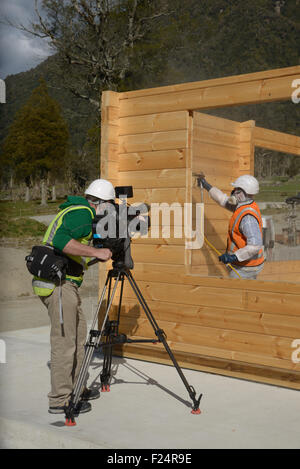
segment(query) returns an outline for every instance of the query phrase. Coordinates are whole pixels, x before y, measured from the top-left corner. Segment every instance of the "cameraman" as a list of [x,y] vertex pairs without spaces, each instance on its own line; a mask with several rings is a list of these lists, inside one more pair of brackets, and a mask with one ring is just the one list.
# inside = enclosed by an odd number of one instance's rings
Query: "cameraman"
[[[112,255],[110,249],[98,249],[89,245],[92,235],[92,222],[101,203],[115,200],[115,189],[109,181],[102,179],[97,179],[91,183],[85,192],[86,198],[77,196],[68,196],[67,201],[60,205],[61,210],[52,221],[45,234],[42,244],[52,246],[66,255],[68,259],[68,265],[66,278],[62,283],[61,288],[50,282],[37,277],[33,277],[33,289],[47,308],[50,319],[51,329],[50,341],[51,345],[51,390],[48,395],[49,401],[49,413],[57,414],[64,413],[64,406],[67,406],[84,357],[84,348],[87,332],[86,321],[81,308],[81,301],[78,290],[83,280],[83,272],[87,267],[88,258],[94,257],[104,262],[108,261]],[[91,410],[91,406],[88,400],[99,398],[99,391],[85,388],[82,394],[77,411],[83,413]]]

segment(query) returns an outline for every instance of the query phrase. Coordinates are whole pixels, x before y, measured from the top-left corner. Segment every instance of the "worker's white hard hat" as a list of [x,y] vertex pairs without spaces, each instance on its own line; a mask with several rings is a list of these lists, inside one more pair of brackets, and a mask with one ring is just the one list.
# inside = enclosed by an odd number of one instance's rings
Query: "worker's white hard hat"
[[115,198],[115,191],[113,185],[108,181],[104,179],[97,179],[92,182],[85,191],[85,195],[90,196],[88,195],[104,200],[114,200]]
[[254,195],[258,193],[259,191],[259,184],[256,178],[251,175],[243,175],[239,177],[231,184],[231,185],[237,188],[239,187],[240,188],[244,190],[247,194]]

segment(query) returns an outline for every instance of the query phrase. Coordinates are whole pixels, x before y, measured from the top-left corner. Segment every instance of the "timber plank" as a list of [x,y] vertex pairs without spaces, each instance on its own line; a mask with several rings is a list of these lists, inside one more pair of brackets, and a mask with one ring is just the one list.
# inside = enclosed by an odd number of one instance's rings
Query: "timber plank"
[[101,163],[104,160],[105,163],[113,161],[118,163],[119,159],[119,146],[116,144],[109,143],[104,141],[104,138],[101,142],[101,155],[103,155],[101,159]]
[[297,148],[293,146],[285,145],[281,144],[277,142],[273,142],[269,140],[264,140],[255,138],[254,140],[254,144],[255,146],[264,148],[284,153],[287,153],[292,155],[296,155],[300,156],[300,148]]
[[[270,384],[295,389],[300,389],[300,374],[295,371],[284,370],[279,368],[270,368],[270,366],[259,366],[255,364],[246,363],[242,361],[234,361],[230,359],[225,359],[208,356],[204,354],[200,355],[196,353],[191,353],[191,351],[185,351],[179,350],[177,344],[171,343],[172,349],[175,353],[175,357],[181,367],[201,371],[232,377]],[[142,359],[148,361],[156,362],[170,365],[170,359],[165,350],[158,346],[152,347],[145,345],[137,345],[133,344],[132,347],[126,344],[121,348],[116,348],[118,354],[124,357]]]
[[[274,293],[282,293],[287,294],[287,297],[300,304],[300,300],[299,285],[295,285],[285,282],[274,282],[252,281],[236,279],[212,278],[207,278],[196,275],[189,274],[188,266],[176,265],[166,265],[162,263],[154,263],[144,264],[136,261],[134,269],[134,275],[137,280],[152,281],[158,281],[161,283],[174,283],[200,285],[206,287],[222,288],[230,290],[241,290],[245,292],[259,293],[264,292],[271,295]],[[246,304],[246,310],[262,312],[256,305],[255,309],[250,309],[248,304]],[[282,311],[278,314],[290,314]],[[300,316],[300,312],[291,315]],[[274,315],[277,311],[271,311]]]
[[[291,339],[253,333],[247,333],[236,331],[231,331],[215,328],[211,328],[193,325],[193,327],[184,324],[170,323],[166,321],[160,321],[160,327],[165,331],[169,343],[176,342],[176,344],[186,344],[190,350],[194,347],[200,352],[198,347],[207,347],[214,350],[215,356],[226,357],[227,353],[231,354],[236,353],[241,353],[247,356],[247,362],[252,355],[253,362],[263,365],[271,362],[281,368],[286,369],[291,369],[300,371],[300,364],[293,363],[291,359],[292,348],[291,347]],[[120,330],[127,335],[135,335],[145,337],[153,337],[153,329],[147,318],[136,318],[122,317],[120,323]],[[221,355],[224,350],[225,355]]]
[[174,131],[161,132],[145,133],[141,134],[120,136],[119,139],[119,153],[130,153],[144,151],[166,150],[177,149],[182,149],[187,148],[188,140],[188,130],[176,130]]
[[[192,327],[195,325],[250,333],[258,333],[264,335],[269,335],[288,338],[291,341],[300,337],[300,317],[286,316],[277,314],[252,312],[243,310],[236,310],[198,305],[188,305],[179,303],[150,301],[147,304],[154,315],[157,321],[163,321],[179,323]],[[145,316],[144,312],[135,298],[131,299],[127,298],[125,303],[122,308],[121,315],[127,317],[136,318]]]
[[300,313],[300,298],[299,296],[273,292],[255,292],[249,291],[246,298],[247,308],[250,310],[264,312],[276,312],[280,314],[299,315]]
[[114,144],[118,145],[119,143],[119,138],[118,133],[119,129],[117,125],[114,125],[110,123],[108,124],[103,126],[101,134],[101,138],[103,139],[105,143]]
[[264,275],[260,275],[260,279],[265,281],[280,282],[290,282],[295,284],[299,284],[300,282],[300,271],[295,273],[289,274],[288,272],[284,274],[276,274]]
[[221,263],[217,263],[213,259],[213,253],[208,254],[209,263],[200,265],[194,262],[192,258],[190,269],[190,275],[197,275],[200,277],[204,277],[224,279],[229,279],[229,268],[225,268],[227,267]]
[[246,82],[266,79],[270,79],[278,77],[288,77],[295,74],[299,74],[300,72],[299,66],[291,66],[293,67],[280,68],[245,74],[236,75],[232,76],[192,82],[158,87],[124,92],[119,94],[120,100],[125,100],[139,96],[147,96],[157,94],[173,93],[175,91],[182,91],[194,89],[204,88],[208,86],[214,87],[215,86],[221,86],[225,84],[248,83]]
[[102,124],[105,124],[109,122],[110,124],[118,126],[119,124],[119,109],[118,107],[108,106],[107,107],[103,107],[101,115],[101,118]]
[[120,99],[120,117],[142,115],[164,112],[177,111],[189,109],[189,110],[212,109],[221,107],[255,103],[271,102],[290,99],[291,93],[291,85],[294,79],[298,78],[298,74],[276,78],[264,79],[242,82],[226,84],[218,86],[199,87],[195,89],[187,89],[184,91],[176,91],[164,94],[154,94],[146,96],[133,97],[129,99]]
[[185,187],[186,177],[186,171],[183,167],[178,169],[165,169],[159,170],[131,171],[119,172],[119,183],[121,186],[132,185],[134,190],[137,189],[165,188],[167,187],[172,188],[176,188]]
[[186,150],[180,149],[174,150],[168,150],[154,151],[142,152],[126,153],[120,154],[119,161],[119,170],[122,171],[150,170],[154,169],[179,168],[186,168]]
[[145,244],[166,245],[183,245],[185,244],[185,240],[183,237],[179,238],[174,236],[174,230],[170,230],[170,235],[168,229],[169,228],[163,227],[165,228],[160,231],[162,236],[163,237],[152,238],[154,237],[147,237],[149,238],[142,237],[138,235],[135,235],[132,239],[133,244]]
[[199,129],[206,128],[226,132],[235,135],[240,136],[240,125],[238,122],[223,118],[218,117],[208,114],[198,112],[194,111],[193,116],[194,120],[193,121],[194,129],[201,128]]
[[193,139],[193,159],[201,158],[208,158],[206,159],[212,158],[216,160],[220,160],[221,162],[226,161],[236,160],[236,154],[231,147],[225,146],[216,142],[218,141],[207,143],[209,142],[204,142],[200,140]]
[[226,161],[228,162],[217,160],[211,159],[207,159],[203,157],[199,158],[193,158],[193,171],[197,173],[202,172],[209,178],[214,177],[212,176],[218,177],[221,171],[222,176],[226,176],[232,179],[239,174],[239,161],[237,157],[235,161]]
[[134,134],[153,132],[167,131],[172,130],[180,130],[188,128],[188,121],[189,115],[187,111],[180,111],[178,112],[163,113],[143,116],[136,117],[136,116],[121,118],[119,122],[120,129],[119,134],[120,136]]
[[227,147],[230,147],[234,149],[238,149],[240,142],[240,137],[239,135],[226,132],[220,130],[212,129],[204,127],[199,127],[195,126],[193,130],[193,138],[195,142],[213,143],[217,142],[217,144]]
[[266,263],[262,272],[263,275],[275,274],[279,274],[283,272],[284,269],[284,271],[283,276],[285,272],[286,273],[296,273],[300,272],[300,260],[297,260],[293,261],[276,261],[268,262]]
[[171,204],[175,202],[182,204],[186,202],[186,188],[167,188],[163,187],[161,188],[155,188],[151,189],[149,188],[139,189],[135,189],[134,192],[133,197],[130,201],[130,203],[138,203],[142,202],[147,204],[156,203],[166,203]]
[[[184,303],[187,305],[194,305],[213,306],[220,307],[226,305],[226,308],[239,309],[243,309],[244,303],[244,298],[243,291],[237,290],[232,290],[221,288],[205,287],[198,285],[190,285],[184,284],[178,289],[178,284],[174,283],[164,284],[162,288],[161,282],[150,282],[140,281],[139,284],[141,290],[142,290],[146,300],[170,302],[171,298],[173,303],[178,303],[182,304],[184,297]],[[132,298],[134,295],[130,288],[125,287],[124,298]],[[174,249],[173,245],[172,247],[167,247],[168,251]]]
[[185,250],[183,246],[171,245],[166,245],[138,244],[132,243],[132,252],[133,258],[136,262],[140,262],[149,263],[156,262],[158,263],[162,261],[166,264],[176,264],[176,265],[185,263]]
[[[220,174],[208,174],[204,175],[208,178],[209,183],[213,186],[217,187],[221,190],[228,193],[231,193],[232,189],[232,185],[231,184],[235,178],[235,177],[234,173],[230,178],[227,174],[227,176],[223,176],[223,175],[219,173]],[[196,181],[194,183],[196,186]]]
[[100,170],[102,179],[103,178],[109,179],[113,184],[117,184],[118,178],[118,162],[119,140],[118,134],[119,130],[118,122],[119,120],[119,94],[111,91],[102,92],[101,101],[101,113],[102,117],[101,128],[101,166]]
[[[193,266],[202,265],[208,265],[213,264],[218,266],[220,263],[216,254],[209,246],[205,245],[204,245],[202,249],[196,249],[192,250],[192,264]],[[225,240],[218,240],[218,242],[215,242],[214,247],[222,253],[226,250],[226,244]]]
[[253,135],[254,139],[270,141],[271,142],[278,143],[292,147],[295,147],[295,149],[300,149],[300,137],[292,134],[285,133],[264,128],[258,127],[254,127]]

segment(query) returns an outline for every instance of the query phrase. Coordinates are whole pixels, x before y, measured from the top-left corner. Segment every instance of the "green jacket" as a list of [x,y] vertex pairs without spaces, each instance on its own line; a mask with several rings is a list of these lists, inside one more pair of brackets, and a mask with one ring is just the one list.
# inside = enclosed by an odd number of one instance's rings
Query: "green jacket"
[[[89,204],[85,198],[77,196],[68,196],[67,200],[58,207],[62,210],[54,217],[47,230],[43,239],[43,244],[49,244],[62,251],[66,245],[71,239],[75,239],[83,244],[87,244],[92,236],[92,221],[95,216],[95,211]],[[37,295],[44,296],[50,295],[56,286],[50,282],[34,276],[33,283],[33,287],[34,291]],[[86,271],[87,263],[89,259],[78,256],[67,255],[72,259],[83,266]],[[83,275],[77,277],[73,277],[67,274],[66,279],[75,283],[80,286],[83,280]]]

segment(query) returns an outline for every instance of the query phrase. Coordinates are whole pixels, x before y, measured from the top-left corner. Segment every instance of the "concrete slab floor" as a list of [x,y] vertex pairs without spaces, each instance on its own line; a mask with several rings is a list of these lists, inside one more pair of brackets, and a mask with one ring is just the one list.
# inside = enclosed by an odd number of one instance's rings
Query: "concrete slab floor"
[[[182,382],[173,366],[160,365],[137,360],[113,358],[113,375],[110,393],[101,393],[100,399],[92,402],[92,411],[77,418],[75,427],[64,427],[64,415],[49,415],[47,394],[50,386],[49,361],[50,351],[48,326],[0,333],[1,344],[6,346],[6,363],[0,363],[0,448],[55,448],[149,449],[278,448],[300,448],[299,416],[300,410],[299,392],[281,388],[189,370],[183,370],[189,384],[194,386],[197,395],[202,392],[201,415],[192,415],[190,399]],[[102,356],[96,352],[90,367],[89,385],[98,386],[102,363]]]

